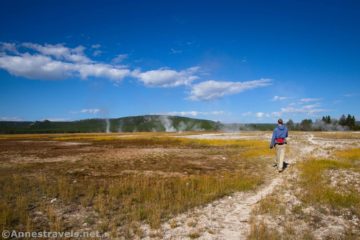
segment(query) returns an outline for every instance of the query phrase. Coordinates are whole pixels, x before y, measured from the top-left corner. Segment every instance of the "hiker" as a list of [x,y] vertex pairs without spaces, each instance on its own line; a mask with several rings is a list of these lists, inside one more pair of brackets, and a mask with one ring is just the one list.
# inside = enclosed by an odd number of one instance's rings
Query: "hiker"
[[286,145],[284,144],[287,144],[286,139],[288,136],[288,130],[283,124],[283,120],[279,118],[278,122],[278,126],[274,129],[270,145],[271,150],[274,146],[276,150],[276,155],[277,165],[279,173],[283,171],[283,166],[285,154]]

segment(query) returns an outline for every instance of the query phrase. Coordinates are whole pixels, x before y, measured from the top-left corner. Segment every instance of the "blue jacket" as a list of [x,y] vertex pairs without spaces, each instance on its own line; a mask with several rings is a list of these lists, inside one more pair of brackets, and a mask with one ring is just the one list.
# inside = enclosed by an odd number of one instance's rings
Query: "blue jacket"
[[274,129],[273,133],[272,138],[270,145],[270,148],[274,147],[276,143],[276,139],[279,138],[284,138],[284,139],[288,137],[288,129],[283,125],[279,125]]

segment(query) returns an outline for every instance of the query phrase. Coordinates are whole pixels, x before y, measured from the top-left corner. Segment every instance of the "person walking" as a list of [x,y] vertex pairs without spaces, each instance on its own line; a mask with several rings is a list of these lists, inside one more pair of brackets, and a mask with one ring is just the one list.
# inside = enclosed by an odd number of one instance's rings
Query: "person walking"
[[287,144],[286,139],[288,136],[288,130],[283,124],[283,120],[279,118],[277,127],[274,129],[270,145],[271,150],[274,146],[276,150],[276,157],[277,165],[279,173],[283,171],[284,167],[284,165],[283,167],[285,155],[286,145]]

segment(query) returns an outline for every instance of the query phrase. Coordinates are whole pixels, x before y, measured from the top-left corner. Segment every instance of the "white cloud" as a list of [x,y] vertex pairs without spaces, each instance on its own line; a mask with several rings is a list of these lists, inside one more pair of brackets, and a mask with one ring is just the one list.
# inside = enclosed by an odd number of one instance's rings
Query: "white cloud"
[[171,48],[170,50],[171,54],[181,54],[183,51],[179,49],[177,49]]
[[19,117],[0,117],[0,121],[23,121],[23,119]]
[[51,117],[49,118],[44,118],[40,120],[42,121],[46,120],[54,122],[58,122],[71,121],[67,118],[55,118]]
[[319,101],[322,99],[318,98],[304,98],[300,99],[300,102],[304,103],[313,102]]
[[[167,87],[190,86],[191,90],[189,99],[194,100],[210,100],[220,98],[224,96],[239,93],[246,90],[267,86],[271,84],[271,79],[264,79],[242,82],[235,82],[217,81],[211,80],[192,85],[193,81],[199,79],[200,72],[198,66],[192,67],[182,70],[176,70],[168,68],[161,68],[154,70],[142,71],[138,69],[134,70],[127,66],[116,64],[127,58],[128,54],[121,54],[114,58],[111,63],[103,63],[90,59],[85,53],[85,47],[81,46],[70,48],[62,44],[40,44],[27,42],[19,44],[11,43],[0,43],[0,69],[3,69],[16,76],[32,79],[45,80],[57,80],[69,78],[76,78],[87,79],[93,77],[109,79],[117,83],[127,77],[132,77],[143,83],[146,87]],[[101,53],[99,43],[91,46],[94,56]]]
[[256,115],[257,118],[261,118],[265,116],[266,114],[263,112],[257,112]]
[[[8,43],[1,43],[0,52],[0,67],[13,75],[32,79],[51,80],[55,80],[64,79],[72,77],[78,77],[85,79],[92,77],[101,77],[110,79],[117,82],[122,80],[123,78],[132,76],[145,84],[145,86],[156,87],[174,87],[182,85],[188,85],[193,81],[199,77],[196,74],[198,67],[193,67],[183,70],[178,71],[170,69],[164,68],[142,72],[139,70],[132,71],[127,66],[123,66],[116,64],[127,58],[128,54],[121,54],[112,60],[113,64],[109,64],[96,62],[88,58],[84,53],[85,48],[81,46],[74,48],[69,48],[61,44],[46,44],[24,43],[19,45]],[[100,45],[93,45],[92,49],[98,49]]]
[[215,115],[222,115],[226,113],[223,111],[212,111],[208,112],[196,111],[175,111],[173,112],[168,112],[164,114],[168,115],[183,116],[192,116],[194,117],[202,115],[202,116]]
[[282,101],[288,99],[288,97],[280,96],[274,96],[272,100],[275,101]]
[[264,112],[255,112],[257,113],[250,112],[249,112],[242,113],[242,116],[244,117],[248,117],[265,118],[271,118],[280,117],[282,114],[282,112],[270,112],[272,113]]
[[282,108],[281,109],[281,113],[301,113],[309,115],[311,115],[317,113],[324,112],[327,110],[320,108],[320,104],[312,104],[310,105],[306,105],[302,106],[295,108],[297,107],[290,106]]
[[191,91],[189,99],[194,100],[212,100],[220,98],[226,95],[230,95],[242,92],[248,90],[256,88],[263,87],[271,85],[271,79],[261,79],[259,80],[248,81],[242,82],[224,82],[211,80],[199,83],[200,84],[193,85]]
[[180,71],[164,68],[142,72],[138,70],[133,72],[133,76],[137,78],[147,86],[152,87],[175,87],[183,85],[188,85],[199,77],[196,74],[200,67],[192,67],[187,69]]
[[246,112],[242,114],[242,116],[247,117],[252,116],[258,118],[278,118],[284,115],[289,116],[296,114],[303,114],[308,115],[310,116],[319,113],[328,111],[327,110],[320,107],[322,106],[318,103],[315,104],[301,105],[300,104],[298,108],[292,105],[289,105],[280,109],[280,111],[268,112],[255,112],[257,113],[250,112]]
[[54,60],[47,56],[39,55],[33,55],[26,53],[20,56],[16,56],[8,55],[0,56],[0,67],[6,70],[13,75],[18,76],[24,77],[32,79],[44,79],[46,80],[61,79],[71,76],[71,68],[72,64]]
[[114,58],[113,57],[112,62],[115,63],[119,63],[123,61],[127,58],[128,58],[128,54],[119,54]]
[[0,55],[1,53],[2,52],[6,52],[15,53],[19,52],[17,50],[16,44],[14,43],[0,42]]
[[92,46],[91,44],[91,48],[95,51],[93,51],[92,55],[96,57],[97,56],[101,55],[103,52],[100,50],[101,46],[100,44],[93,44]]
[[28,43],[24,43],[23,46],[36,50],[36,53],[28,52],[9,54],[3,51],[0,55],[0,68],[4,69],[14,75],[32,79],[53,80],[63,79],[71,77],[79,77],[83,79],[91,77],[101,77],[108,78],[115,81],[119,81],[130,75],[130,70],[121,66],[116,66],[108,64],[93,62],[83,55],[84,48],[78,47],[73,49],[67,48],[60,44],[54,45],[43,45]]
[[79,112],[81,113],[90,114],[97,114],[101,112],[101,109],[93,108],[95,109],[83,109]]
[[258,112],[254,115],[258,118],[269,118],[280,117],[281,115],[281,113],[279,112],[274,112],[268,113],[262,112]]
[[282,116],[282,112],[276,111],[270,113],[271,117],[281,117]]
[[27,43],[23,43],[22,46],[26,48],[34,50],[43,55],[50,56],[51,56],[57,59],[64,60],[72,62],[76,62],[87,63],[92,61],[84,54],[84,52],[85,48],[83,46],[79,46],[75,48],[70,48],[66,47],[62,44],[54,44],[56,45],[49,44],[39,45],[41,44]]
[[122,67],[116,67],[108,64],[104,64],[98,63],[96,64],[80,64],[75,66],[74,69],[79,73],[81,78],[85,79],[89,77],[105,77],[115,81],[120,80],[130,75],[130,70]]
[[347,93],[342,96],[349,98],[358,96],[358,94],[354,93]]

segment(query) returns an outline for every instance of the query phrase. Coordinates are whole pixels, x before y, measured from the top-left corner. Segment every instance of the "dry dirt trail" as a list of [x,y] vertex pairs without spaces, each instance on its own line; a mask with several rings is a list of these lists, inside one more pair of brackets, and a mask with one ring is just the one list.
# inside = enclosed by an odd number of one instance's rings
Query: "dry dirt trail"
[[[266,196],[272,193],[274,189],[282,183],[288,173],[287,170],[279,174],[274,168],[274,172],[270,177],[266,185],[254,192],[240,192],[215,201],[202,207],[196,208],[175,217],[162,225],[159,231],[162,239],[189,239],[195,236],[199,239],[222,239],[231,240],[246,239],[250,229],[250,219],[253,206]],[[312,134],[300,134],[288,139],[292,151],[287,155],[286,162],[290,163],[289,167],[299,161],[305,158],[307,154],[313,154],[319,147]],[[247,136],[243,134],[213,134],[195,135],[194,138],[201,138],[238,139],[244,138],[270,139],[270,134],[255,135]],[[151,236],[155,234],[150,231],[148,226],[144,226],[145,239],[153,239]],[[175,221],[176,227],[172,226]]]

